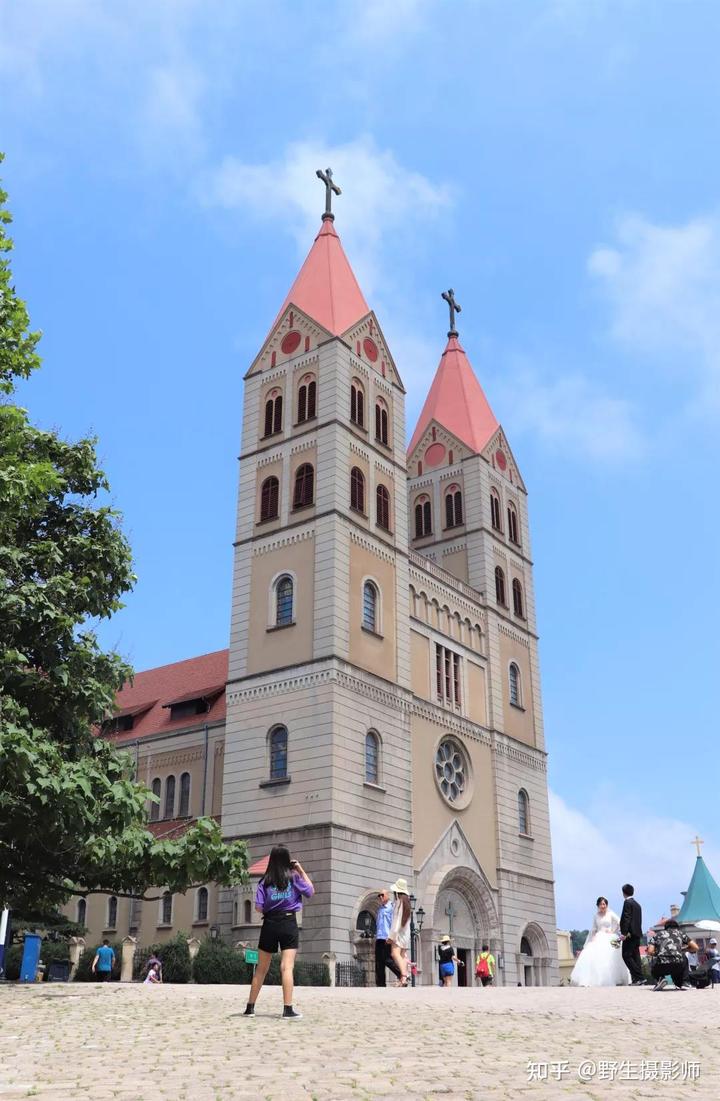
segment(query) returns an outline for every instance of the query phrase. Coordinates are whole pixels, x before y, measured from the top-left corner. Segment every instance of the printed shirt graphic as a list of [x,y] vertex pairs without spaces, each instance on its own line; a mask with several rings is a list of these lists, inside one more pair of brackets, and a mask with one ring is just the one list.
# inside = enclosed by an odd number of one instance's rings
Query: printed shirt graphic
[[264,914],[296,912],[302,908],[302,897],[312,897],[314,889],[308,882],[297,875],[294,875],[284,890],[272,885],[266,885],[262,879],[256,888],[255,902],[256,906],[261,908]]
[[668,963],[684,963],[684,953],[690,939],[679,929],[661,929],[656,932],[655,939],[656,958],[659,962]]
[[97,949],[98,962],[96,966],[97,970],[102,971],[111,971],[115,953],[112,948],[108,946],[102,946]]
[[453,962],[454,950],[453,945],[441,945],[439,948],[440,963],[448,963]]

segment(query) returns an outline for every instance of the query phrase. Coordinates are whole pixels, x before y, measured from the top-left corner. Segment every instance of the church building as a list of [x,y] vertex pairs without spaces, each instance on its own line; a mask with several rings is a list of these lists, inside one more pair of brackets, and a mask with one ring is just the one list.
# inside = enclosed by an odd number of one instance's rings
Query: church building
[[[302,958],[359,959],[371,969],[377,890],[405,877],[415,898],[420,983],[436,982],[435,948],[447,931],[465,963],[457,981],[472,982],[475,955],[487,941],[498,960],[499,985],[557,983],[557,946],[537,635],[526,488],[513,454],[460,342],[454,293],[444,293],[451,322],[434,380],[406,449],[405,386],[379,321],[358,284],[335,228],[331,200],[338,191],[329,172],[318,174],[326,185],[326,211],[308,255],[245,377],[229,650],[139,673],[120,694],[111,736],[135,755],[138,776],[161,798],[151,809],[151,829],[171,837],[203,813],[217,816],[227,839],[246,838],[256,875],[274,843],[285,843],[311,874],[317,891],[302,916]],[[259,926],[251,901],[256,878],[245,888],[206,887],[148,904],[91,897],[81,911],[92,934],[154,942],[179,931],[256,944]]]

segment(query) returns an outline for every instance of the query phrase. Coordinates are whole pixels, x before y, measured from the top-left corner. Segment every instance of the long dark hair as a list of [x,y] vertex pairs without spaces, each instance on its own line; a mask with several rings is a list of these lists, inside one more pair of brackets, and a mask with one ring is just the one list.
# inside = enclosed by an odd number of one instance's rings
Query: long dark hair
[[292,871],[290,854],[288,848],[283,845],[273,846],[269,857],[268,866],[263,881],[266,885],[275,887],[282,891],[286,888],[292,877]]
[[402,906],[402,922],[403,926],[409,922],[411,914],[411,908],[408,895],[403,893],[396,896],[401,900]]
[[596,901],[596,905],[599,909],[601,902],[605,902],[609,907],[608,899],[604,896],[599,896]]

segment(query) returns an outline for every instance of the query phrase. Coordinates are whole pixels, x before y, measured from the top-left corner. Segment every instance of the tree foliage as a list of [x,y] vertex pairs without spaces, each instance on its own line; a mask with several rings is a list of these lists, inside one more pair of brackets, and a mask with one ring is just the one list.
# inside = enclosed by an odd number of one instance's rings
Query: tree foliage
[[40,363],[36,349],[40,334],[31,331],[27,310],[11,282],[6,194],[0,190],[0,421],[0,900],[25,913],[53,912],[73,895],[98,891],[137,895],[154,886],[176,892],[213,880],[229,885],[244,880],[248,860],[244,843],[224,844],[216,821],[201,818],[178,840],[156,840],[147,828],[148,789],[134,781],[131,760],[98,735],[98,724],[113,713],[115,695],[132,672],[118,654],[102,650],[92,629],[93,622],[112,616],[134,583],[130,548],[121,530],[118,513],[107,503],[108,482],[96,459],[95,439],[66,442],[56,433],[33,427],[25,410],[13,402],[18,381],[28,378]]

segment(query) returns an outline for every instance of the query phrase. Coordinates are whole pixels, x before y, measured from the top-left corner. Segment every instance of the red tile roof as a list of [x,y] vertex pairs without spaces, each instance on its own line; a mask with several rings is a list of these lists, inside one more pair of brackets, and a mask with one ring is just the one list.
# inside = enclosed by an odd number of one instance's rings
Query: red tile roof
[[408,456],[412,453],[433,420],[443,427],[477,454],[483,450],[499,427],[498,423],[464,350],[455,335],[450,335],[414,432],[408,451]]
[[252,876],[263,876],[267,871],[269,860],[269,854],[252,863],[248,870],[248,874]]
[[[137,673],[132,683],[127,683],[117,695],[117,705],[122,715],[134,714],[134,724],[132,730],[113,735],[113,742],[124,743],[151,735],[174,731],[190,726],[199,726],[224,720],[226,714],[224,685],[227,679],[228,665],[228,649],[219,651]],[[214,695],[208,713],[172,720],[168,706],[170,702]]]
[[273,327],[290,304],[296,306],[334,335],[340,335],[371,312],[350,265],[332,221],[324,218],[321,228],[280,310]]

